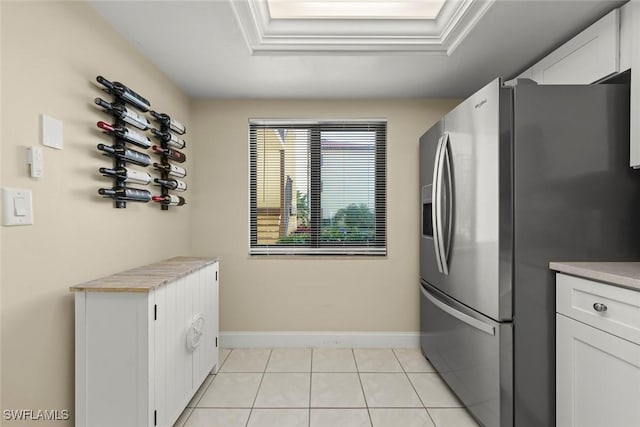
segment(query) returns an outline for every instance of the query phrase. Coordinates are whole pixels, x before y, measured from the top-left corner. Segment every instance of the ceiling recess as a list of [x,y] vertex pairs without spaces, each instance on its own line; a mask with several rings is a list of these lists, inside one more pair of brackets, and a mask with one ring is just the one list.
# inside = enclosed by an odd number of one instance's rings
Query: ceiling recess
[[349,54],[405,54],[409,53],[450,55],[468,34],[495,0],[397,0],[393,1],[377,0],[318,1],[312,0],[229,0],[246,42],[253,55],[306,54],[340,53]]
[[267,0],[270,17],[274,19],[435,19],[447,0],[319,0]]

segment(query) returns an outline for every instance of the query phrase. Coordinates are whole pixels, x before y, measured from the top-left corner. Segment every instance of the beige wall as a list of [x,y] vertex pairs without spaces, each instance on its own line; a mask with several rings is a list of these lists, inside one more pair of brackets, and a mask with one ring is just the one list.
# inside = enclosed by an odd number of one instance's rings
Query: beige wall
[[[2,228],[0,225],[0,380],[2,377],[2,317],[1,313],[2,301],[2,233]],[[1,50],[0,51],[0,130],[2,129],[2,106],[3,102],[1,102],[2,96],[2,65],[3,63]],[[1,49],[3,40],[1,28],[3,14],[2,13],[3,8],[0,3],[0,49]],[[0,165],[2,165],[2,151],[3,143],[2,132],[0,131]],[[0,409],[4,408],[3,407],[1,379],[0,382]],[[2,178],[2,174],[0,171],[0,188],[3,182]],[[1,196],[0,199],[0,213],[3,206]],[[2,421],[0,421],[0,425],[2,425]]]
[[[199,143],[194,148],[194,194],[192,254],[221,256],[221,285],[220,330],[228,331],[418,331],[418,314],[419,242],[418,137],[457,102],[444,100],[290,101],[196,101],[193,105],[194,134]],[[386,118],[388,122],[388,256],[384,258],[249,258],[248,251],[248,118]]]
[[[189,100],[162,74],[109,26],[84,2],[3,2],[1,27],[2,81],[2,185],[33,190],[34,225],[2,228],[2,300],[1,313],[2,335],[2,409],[73,409],[74,359],[74,333],[73,298],[67,288],[73,284],[176,255],[189,253],[190,206],[161,213],[159,206],[129,203],[127,209],[115,210],[111,203],[97,197],[97,188],[111,183],[97,174],[98,167],[111,165],[111,160],[97,154],[96,143],[110,141],[94,127],[97,120],[108,120],[107,115],[93,107],[93,98],[103,94],[94,84],[96,75],[125,82],[150,100],[154,108],[173,114],[189,128]],[[39,145],[39,113],[45,113],[64,121],[64,149],[60,151],[44,147],[44,176],[39,179],[30,178],[26,161],[26,146]],[[70,422],[24,422],[19,425],[74,425]],[[194,141],[192,134],[187,133],[187,143]],[[191,173],[191,161],[186,166]]]

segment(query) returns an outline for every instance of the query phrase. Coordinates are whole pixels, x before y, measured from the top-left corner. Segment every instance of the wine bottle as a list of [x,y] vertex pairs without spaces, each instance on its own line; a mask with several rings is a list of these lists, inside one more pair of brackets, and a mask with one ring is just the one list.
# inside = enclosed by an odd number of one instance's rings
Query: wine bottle
[[153,145],[151,149],[157,153],[162,154],[175,161],[182,163],[186,161],[186,155],[179,151],[173,149],[167,148],[165,149],[157,145]]
[[110,189],[100,188],[97,192],[101,195],[119,200],[128,201],[132,201],[149,202],[152,198],[151,194],[148,190],[126,187],[122,188],[116,188]]
[[119,82],[111,82],[101,76],[97,76],[96,79],[99,83],[106,87],[109,92],[117,96],[144,112],[149,111],[150,107],[149,101],[131,89]]
[[186,134],[186,130],[185,126],[176,120],[171,118],[169,115],[151,110],[150,113],[159,123],[169,127],[171,130],[180,135]]
[[165,196],[153,196],[151,199],[154,201],[162,203],[163,205],[170,206],[181,206],[187,203],[186,202],[186,201],[183,197],[174,195],[167,195]]
[[132,150],[121,147],[113,147],[102,144],[97,145],[98,150],[102,151],[109,155],[123,160],[129,162],[142,166],[147,166],[151,164],[151,158],[147,154]]
[[165,132],[152,128],[151,132],[163,142],[165,142],[169,147],[178,149],[182,149],[187,145],[183,139],[177,137],[169,132]]
[[174,179],[169,179],[165,180],[163,179],[155,178],[154,181],[157,184],[163,187],[165,187],[171,190],[180,191],[185,191],[187,190],[187,186],[186,182]]
[[125,182],[129,182],[141,184],[147,184],[151,182],[152,178],[149,173],[121,167],[122,168],[100,168],[99,171],[102,174],[106,176],[124,179]]
[[101,107],[106,111],[111,113],[114,117],[118,118],[135,127],[142,130],[146,130],[150,128],[151,124],[148,119],[129,109],[122,105],[117,105],[108,102],[100,98],[95,98],[95,103]]
[[181,167],[171,164],[167,164],[165,165],[157,163],[153,163],[153,166],[157,169],[165,172],[169,174],[167,175],[175,176],[179,178],[184,178],[187,174],[185,169]]
[[137,132],[128,129],[123,127],[115,127],[109,124],[102,121],[97,122],[97,126],[101,129],[114,134],[119,138],[136,145],[146,149],[151,146],[151,140],[147,137]]

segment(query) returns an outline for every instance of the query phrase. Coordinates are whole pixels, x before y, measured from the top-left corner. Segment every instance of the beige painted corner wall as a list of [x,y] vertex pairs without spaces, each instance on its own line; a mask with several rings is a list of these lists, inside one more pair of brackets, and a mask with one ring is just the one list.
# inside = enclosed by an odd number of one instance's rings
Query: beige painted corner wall
[[[458,102],[450,100],[285,101],[246,101],[219,100],[193,102],[194,134],[199,143],[194,148],[194,189],[192,254],[221,256],[220,331],[391,331],[410,332],[419,330],[419,301],[418,296],[419,264],[418,138]],[[285,258],[248,256],[248,118],[386,118],[388,122],[387,182],[388,188],[388,256],[384,258]]]
[[[2,185],[33,190],[34,226],[2,227],[1,305],[2,347],[2,409],[74,409],[74,330],[73,295],[67,290],[70,285],[176,255],[189,253],[191,206],[162,213],[158,206],[129,203],[127,209],[115,210],[110,202],[97,197],[97,189],[111,183],[97,174],[98,167],[111,165],[111,160],[97,154],[96,144],[110,140],[97,131],[95,123],[108,117],[93,106],[93,98],[104,95],[94,83],[97,75],[125,82],[150,100],[153,108],[173,114],[189,127],[190,102],[184,94],[108,25],[84,2],[13,2],[1,1],[2,107]],[[26,147],[39,144],[39,116],[41,112],[62,120],[64,128],[64,149],[60,151],[44,147],[44,176],[39,179],[30,178],[26,157]],[[19,422],[21,426],[51,425],[43,422]],[[55,426],[74,425],[69,422],[55,422]]]

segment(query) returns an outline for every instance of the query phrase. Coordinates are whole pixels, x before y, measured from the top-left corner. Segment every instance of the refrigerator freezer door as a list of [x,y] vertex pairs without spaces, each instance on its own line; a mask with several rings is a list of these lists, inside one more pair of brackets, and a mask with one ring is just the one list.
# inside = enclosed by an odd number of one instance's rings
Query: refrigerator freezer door
[[424,354],[477,420],[487,426],[505,427],[513,425],[513,396],[512,373],[513,366],[512,345],[512,323],[498,323],[465,307],[423,282],[421,286],[421,347]]
[[[501,89],[500,80],[495,80],[454,109],[444,118],[444,133],[448,136],[450,155],[453,203],[451,219],[453,230],[449,251],[448,274],[436,280],[425,279],[443,292],[466,305],[498,321],[511,319],[511,274],[500,270],[505,266],[510,266],[511,246],[511,181],[510,94],[509,89]],[[506,252],[507,262],[501,258]]]

